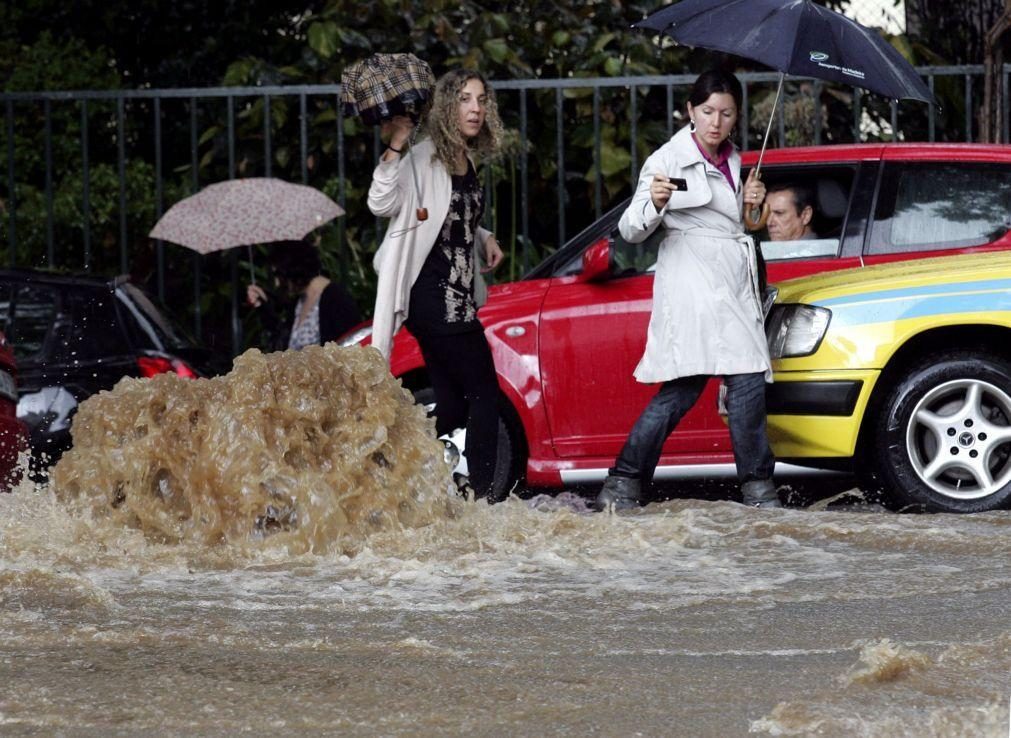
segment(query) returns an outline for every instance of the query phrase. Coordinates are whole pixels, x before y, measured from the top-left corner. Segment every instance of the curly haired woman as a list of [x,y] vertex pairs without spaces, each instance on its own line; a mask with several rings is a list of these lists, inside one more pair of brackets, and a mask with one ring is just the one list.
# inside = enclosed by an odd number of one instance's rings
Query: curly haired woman
[[483,193],[472,156],[488,159],[496,154],[503,134],[493,92],[478,72],[458,69],[443,76],[437,84],[421,140],[406,150],[415,124],[404,115],[383,124],[383,135],[389,142],[374,173],[368,196],[368,207],[377,216],[390,218],[389,228],[373,263],[379,275],[371,344],[389,358],[394,333],[404,324],[418,340],[436,399],[436,429],[440,435],[465,425],[469,480],[477,496],[492,499],[498,435],[498,385],[491,352],[476,312],[487,296],[481,272],[496,268],[504,256],[493,234],[479,226],[484,209]]

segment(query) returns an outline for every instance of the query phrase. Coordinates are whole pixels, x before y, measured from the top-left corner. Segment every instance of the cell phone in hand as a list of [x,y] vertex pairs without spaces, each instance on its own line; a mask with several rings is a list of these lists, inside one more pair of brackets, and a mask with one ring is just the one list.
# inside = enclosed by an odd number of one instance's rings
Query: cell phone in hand
[[682,178],[668,178],[669,182],[675,186],[676,190],[681,191],[687,191],[687,184],[686,179]]

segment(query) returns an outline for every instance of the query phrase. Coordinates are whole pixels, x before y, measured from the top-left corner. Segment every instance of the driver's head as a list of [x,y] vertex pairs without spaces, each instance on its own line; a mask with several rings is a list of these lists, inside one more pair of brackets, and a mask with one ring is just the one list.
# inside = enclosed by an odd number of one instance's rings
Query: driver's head
[[814,215],[814,195],[811,189],[805,185],[783,183],[769,186],[765,200],[771,210],[767,222],[767,227],[771,241],[797,240],[817,237],[810,225]]

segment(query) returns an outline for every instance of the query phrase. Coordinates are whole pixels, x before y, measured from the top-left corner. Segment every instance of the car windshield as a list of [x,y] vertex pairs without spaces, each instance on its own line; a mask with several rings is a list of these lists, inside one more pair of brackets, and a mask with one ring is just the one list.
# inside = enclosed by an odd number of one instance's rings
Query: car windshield
[[149,343],[151,348],[162,350],[184,349],[192,347],[194,343],[179,326],[173,324],[142,290],[130,283],[122,283],[116,294],[126,310],[134,319],[135,326],[142,334],[139,338]]

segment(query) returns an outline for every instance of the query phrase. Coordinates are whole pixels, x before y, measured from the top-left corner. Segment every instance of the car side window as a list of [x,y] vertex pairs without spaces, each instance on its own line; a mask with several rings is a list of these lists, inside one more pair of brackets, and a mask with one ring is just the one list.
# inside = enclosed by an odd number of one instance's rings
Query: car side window
[[885,166],[868,249],[870,254],[881,254],[963,248],[987,244],[1001,238],[1011,227],[1011,167],[982,163],[890,163]]
[[43,353],[47,337],[56,325],[59,316],[57,295],[52,289],[34,286],[23,286],[16,289],[13,296],[13,309],[9,325],[8,338],[13,348],[16,359],[21,360],[38,357]]
[[[850,163],[813,166],[770,166],[763,170],[763,179],[768,189],[767,202],[771,209],[766,227],[756,233],[766,262],[834,257],[838,255],[842,234],[846,221],[857,167]],[[741,179],[746,178],[749,170],[743,170]],[[804,218],[809,218],[805,226]]]
[[613,270],[614,276],[630,276],[654,271],[658,255],[659,246],[668,231],[661,224],[643,242],[632,243],[624,239],[616,228],[612,235],[613,246],[612,251]]

